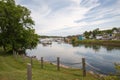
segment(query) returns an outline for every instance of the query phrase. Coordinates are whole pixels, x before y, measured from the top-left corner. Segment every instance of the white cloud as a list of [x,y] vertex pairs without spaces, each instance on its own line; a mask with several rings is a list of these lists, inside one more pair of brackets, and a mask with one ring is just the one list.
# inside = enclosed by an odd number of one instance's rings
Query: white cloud
[[[77,29],[83,26],[97,25],[105,23],[110,21],[112,20],[106,19],[101,19],[105,17],[105,15],[112,14],[113,15],[120,13],[118,6],[120,4],[119,0],[117,4],[111,7],[99,8],[95,10],[91,10],[97,7],[101,5],[102,4],[98,1],[100,0],[55,0],[31,0],[30,2],[26,2],[26,4],[24,0],[16,0],[18,4],[20,4],[24,5],[29,8],[32,12],[31,17],[32,15],[34,22],[35,20],[36,25],[35,26],[36,32],[40,34],[46,34],[50,32],[51,32],[52,35],[52,31],[59,30],[61,30],[65,28],[69,28],[73,29],[74,27],[74,31],[77,31]],[[93,17],[90,22],[84,21],[77,23],[75,21],[84,19],[89,17]],[[65,7],[62,6],[60,2],[64,3]],[[57,4],[59,6],[55,7],[57,6],[53,6]],[[101,20],[97,20],[95,19],[99,19]],[[59,3],[59,4],[57,3],[58,1]],[[53,9],[55,8],[56,10]],[[86,15],[87,13],[87,17]],[[118,18],[117,20],[119,20]],[[69,33],[68,31],[67,33]],[[70,5],[67,5],[68,4]],[[115,9],[116,8],[118,9]],[[115,21],[115,18],[114,19]],[[93,20],[95,21],[92,21]]]
[[84,15],[92,8],[94,7],[86,8],[87,7],[83,7],[77,4],[80,4],[80,1],[78,0],[70,0],[75,2],[72,2],[74,3],[69,6],[61,9],[56,12],[51,12],[51,8],[47,5],[43,5],[42,8],[42,12],[41,14],[41,10],[37,10],[37,12],[33,10],[32,13],[33,11],[33,15],[32,15],[35,20],[36,24],[40,26],[38,27],[45,27],[41,29],[43,30],[41,30],[37,29],[37,32],[42,32],[42,33],[54,30],[65,28],[68,27],[66,28],[73,26],[79,26],[79,25],[81,26],[86,25],[86,22],[84,22],[80,24],[75,23],[74,21],[79,19],[83,19],[85,17]]

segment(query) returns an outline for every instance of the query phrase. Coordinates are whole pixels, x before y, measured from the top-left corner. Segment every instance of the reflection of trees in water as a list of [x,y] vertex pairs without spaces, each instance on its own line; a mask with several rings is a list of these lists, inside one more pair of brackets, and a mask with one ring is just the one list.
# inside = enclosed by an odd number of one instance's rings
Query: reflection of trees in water
[[97,52],[100,50],[101,46],[97,45],[93,45],[92,47],[94,51],[95,50]]
[[91,45],[85,44],[84,47],[87,48],[91,48],[96,51],[98,52],[100,50],[101,46],[97,45]]
[[104,46],[102,47],[106,48],[107,51],[118,50],[120,50],[120,47],[116,47],[110,46]]
[[75,43],[71,45],[74,47],[78,47],[80,45],[76,43]]
[[92,48],[92,45],[84,45],[85,48]]
[[101,46],[97,45],[84,44],[72,44],[73,47],[77,47],[80,46],[78,47],[84,46],[86,48],[91,48],[96,51],[98,52]]
[[91,48],[97,52],[99,51],[101,47],[105,48],[107,51],[111,51],[115,49],[116,50],[120,50],[120,47],[108,46],[97,45],[87,44],[72,44],[73,47],[77,47],[80,46],[78,47],[83,46],[86,48]]
[[115,48],[111,47],[106,47],[106,48],[107,51],[111,51]]

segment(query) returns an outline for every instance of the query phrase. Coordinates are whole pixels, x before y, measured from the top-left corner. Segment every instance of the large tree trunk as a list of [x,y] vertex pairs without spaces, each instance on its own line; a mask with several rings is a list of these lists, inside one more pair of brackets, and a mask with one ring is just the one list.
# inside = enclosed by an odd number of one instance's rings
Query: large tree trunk
[[4,52],[6,52],[6,48],[4,40],[2,40],[2,45]]

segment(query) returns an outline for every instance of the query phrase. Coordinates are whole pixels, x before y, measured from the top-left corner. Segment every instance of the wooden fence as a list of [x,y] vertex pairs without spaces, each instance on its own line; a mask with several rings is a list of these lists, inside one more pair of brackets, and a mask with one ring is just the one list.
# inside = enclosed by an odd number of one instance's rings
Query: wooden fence
[[[33,61],[32,61],[33,60],[32,57],[30,57],[30,63],[27,64],[27,80],[32,80],[32,66],[33,66]],[[82,58],[82,62],[80,63],[79,64],[82,64],[82,70],[83,70],[83,77],[85,77],[86,76],[86,62],[85,62],[85,58]],[[57,70],[60,71],[60,64],[61,62],[60,62],[60,58],[58,56],[56,60],[57,63],[56,65],[56,68]],[[42,56],[40,61],[41,62],[41,69],[43,69],[44,68],[44,60]],[[73,63],[69,63],[69,64],[73,64]],[[74,63],[75,64],[75,63]],[[77,64],[78,64],[78,63]]]

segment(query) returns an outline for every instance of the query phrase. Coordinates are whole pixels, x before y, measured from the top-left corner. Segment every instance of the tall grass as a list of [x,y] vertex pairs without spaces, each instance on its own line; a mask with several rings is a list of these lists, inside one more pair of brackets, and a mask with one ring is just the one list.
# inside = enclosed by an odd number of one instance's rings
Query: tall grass
[[120,40],[79,40],[74,43],[76,44],[91,44],[96,45],[94,44],[99,45],[112,46],[120,47]]
[[[79,69],[71,69],[61,68],[61,70],[59,71],[57,71],[56,66],[46,62],[44,65],[44,69],[41,69],[40,64],[40,62],[38,60],[34,59],[33,58],[32,74],[32,79],[35,80],[98,80],[93,76],[95,75],[92,75],[88,73],[87,72],[87,77],[83,77],[82,75],[82,71]],[[30,63],[30,59],[27,57],[23,58],[22,56],[17,56],[17,58],[12,55],[7,55],[2,53],[4,52],[0,51],[0,80],[27,80],[27,74],[26,76],[27,72],[26,73],[27,69],[27,65],[25,64]]]

